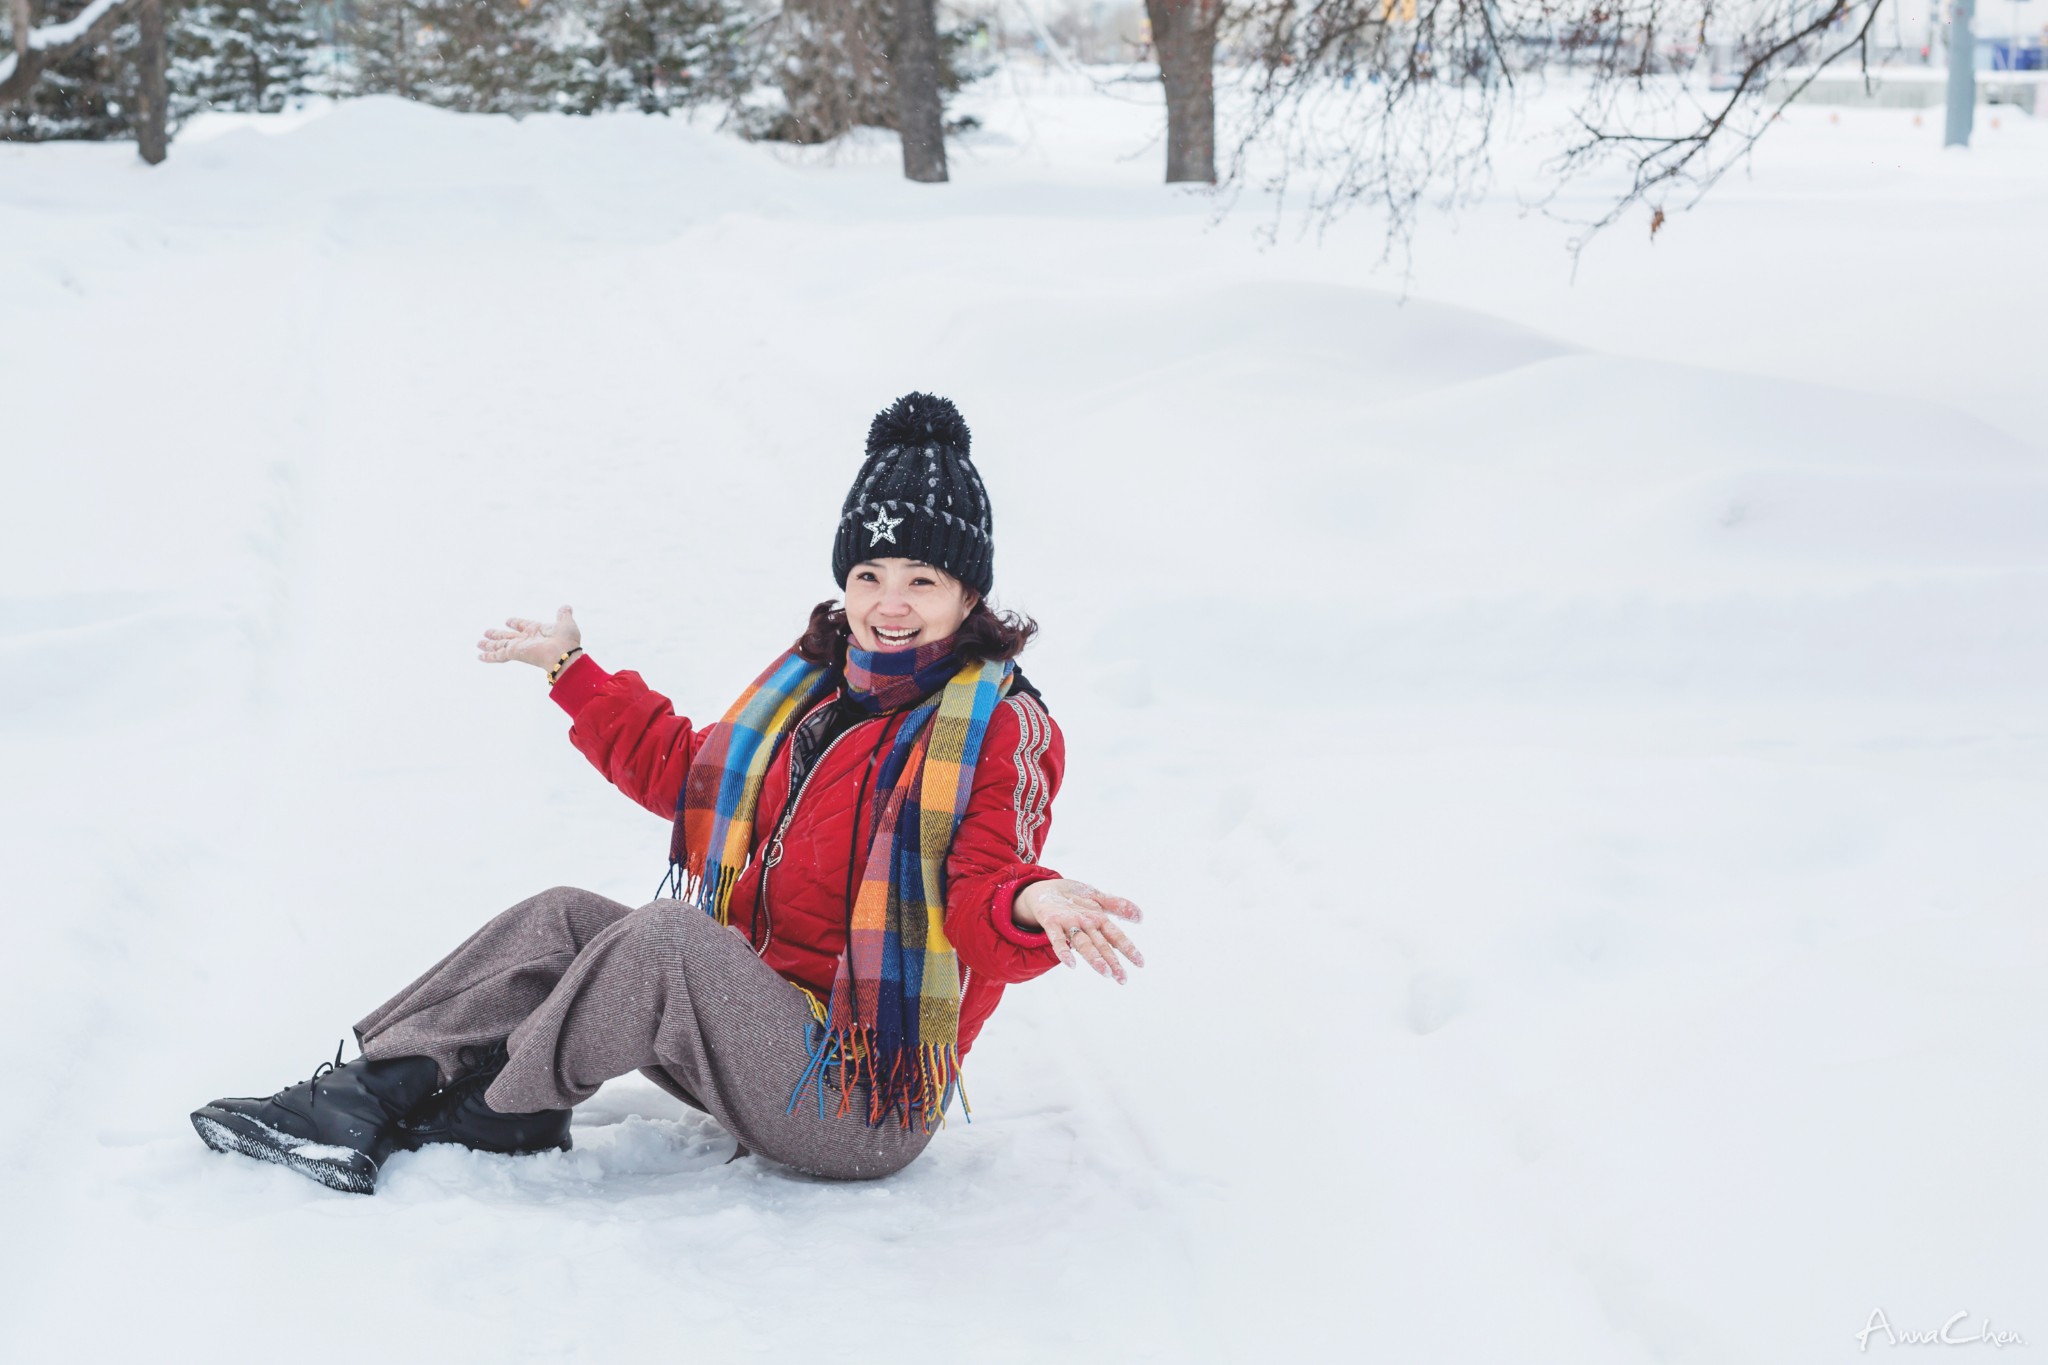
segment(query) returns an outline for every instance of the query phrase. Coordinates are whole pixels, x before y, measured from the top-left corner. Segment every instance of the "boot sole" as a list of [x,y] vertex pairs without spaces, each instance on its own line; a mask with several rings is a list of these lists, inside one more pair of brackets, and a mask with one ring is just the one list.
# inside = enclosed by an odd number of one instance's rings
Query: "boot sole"
[[348,1148],[316,1143],[278,1131],[243,1115],[208,1106],[190,1114],[195,1130],[208,1147],[217,1152],[238,1154],[284,1166],[339,1192],[374,1194],[379,1165],[365,1154]]
[[540,1156],[546,1152],[568,1152],[575,1147],[575,1138],[561,1133],[561,1142],[542,1142],[517,1146],[499,1146],[490,1142],[472,1142],[467,1138],[459,1138],[443,1129],[425,1133],[399,1127],[399,1148],[408,1152],[421,1152],[432,1146],[458,1146],[467,1152],[484,1152],[490,1156]]
[[417,1152],[430,1146],[449,1145],[487,1154],[513,1156],[536,1155],[559,1151],[565,1152],[573,1149],[573,1138],[566,1133],[558,1143],[515,1146],[486,1145],[447,1134],[426,1135],[402,1132],[399,1142],[402,1150]]

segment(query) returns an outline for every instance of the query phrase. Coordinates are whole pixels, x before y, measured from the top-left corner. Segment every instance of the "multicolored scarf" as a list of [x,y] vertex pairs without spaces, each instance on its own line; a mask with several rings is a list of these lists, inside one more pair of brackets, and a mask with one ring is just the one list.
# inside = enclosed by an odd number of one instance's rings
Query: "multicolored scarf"
[[870,714],[883,714],[910,706],[938,690],[960,668],[951,636],[907,651],[873,652],[849,645],[844,671],[848,695]]
[[[838,1064],[841,1115],[850,1111],[855,1085],[868,1084],[870,1125],[896,1111],[907,1127],[915,1114],[926,1129],[945,1112],[959,1081],[958,1030],[961,983],[956,957],[944,930],[946,857],[966,809],[988,720],[1011,684],[1015,665],[1007,661],[961,663],[946,642],[885,655],[850,649],[846,674],[850,694],[872,711],[913,703],[876,773],[880,812],[849,915],[848,942],[837,965],[829,1005],[815,1001],[811,1061],[791,1096],[790,1108],[815,1079],[824,1114],[824,1068]],[[833,686],[831,671],[790,651],[771,664],[712,727],[687,775],[678,811],[681,894],[725,924],[732,891],[751,854],[756,809],[763,778],[797,723]]]

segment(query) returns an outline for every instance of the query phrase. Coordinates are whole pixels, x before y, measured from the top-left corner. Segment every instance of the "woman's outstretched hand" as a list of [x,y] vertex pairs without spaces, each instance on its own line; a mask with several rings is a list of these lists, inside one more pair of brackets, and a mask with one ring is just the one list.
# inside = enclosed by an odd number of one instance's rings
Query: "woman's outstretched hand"
[[1135,903],[1071,878],[1034,882],[1015,895],[1011,916],[1021,926],[1045,931],[1059,959],[1070,967],[1078,966],[1077,959],[1087,961],[1095,970],[1123,984],[1128,980],[1119,953],[1134,966],[1143,966],[1143,957],[1117,921],[1140,922],[1143,913]]
[[487,663],[524,662],[545,669],[553,669],[564,653],[580,647],[581,635],[570,606],[560,607],[551,625],[522,618],[508,618],[505,624],[509,629],[487,629],[478,643],[479,659]]

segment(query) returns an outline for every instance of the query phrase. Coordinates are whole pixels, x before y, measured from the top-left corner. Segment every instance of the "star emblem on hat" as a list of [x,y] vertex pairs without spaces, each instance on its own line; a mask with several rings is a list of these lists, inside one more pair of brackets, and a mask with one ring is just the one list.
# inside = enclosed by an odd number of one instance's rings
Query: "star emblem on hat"
[[871,546],[885,540],[895,545],[894,529],[904,520],[899,517],[892,518],[885,509],[878,508],[877,516],[874,520],[862,523],[864,527],[870,534],[870,542]]

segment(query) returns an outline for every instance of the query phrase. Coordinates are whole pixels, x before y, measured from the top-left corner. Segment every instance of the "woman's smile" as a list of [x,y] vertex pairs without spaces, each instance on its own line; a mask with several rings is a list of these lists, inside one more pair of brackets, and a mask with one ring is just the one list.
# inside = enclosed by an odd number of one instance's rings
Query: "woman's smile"
[[878,643],[884,652],[911,646],[921,633],[921,627],[905,627],[893,628],[877,625],[873,628]]

